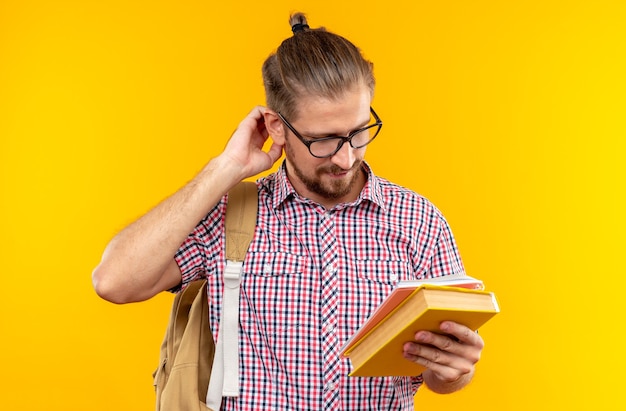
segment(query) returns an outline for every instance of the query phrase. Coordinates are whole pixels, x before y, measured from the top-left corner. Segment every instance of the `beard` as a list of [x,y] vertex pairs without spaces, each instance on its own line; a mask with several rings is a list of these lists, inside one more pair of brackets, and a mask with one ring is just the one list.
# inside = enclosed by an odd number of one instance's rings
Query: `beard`
[[[339,199],[350,193],[359,180],[362,161],[361,159],[357,159],[349,170],[346,170],[333,164],[315,169],[312,174],[307,174],[298,166],[292,149],[287,142],[284,147],[286,157],[290,164],[296,177],[304,184],[307,190],[326,199],[333,200]],[[325,183],[321,177],[326,174],[337,174],[347,172],[348,176],[345,178],[339,178]]]

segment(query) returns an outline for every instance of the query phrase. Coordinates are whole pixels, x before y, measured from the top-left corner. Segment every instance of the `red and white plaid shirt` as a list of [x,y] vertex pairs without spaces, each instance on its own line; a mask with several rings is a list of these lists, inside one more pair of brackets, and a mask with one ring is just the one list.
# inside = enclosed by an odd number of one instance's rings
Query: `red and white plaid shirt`
[[[349,377],[351,362],[340,355],[341,346],[365,321],[398,281],[456,274],[464,270],[452,233],[440,212],[425,198],[376,176],[363,164],[369,179],[357,200],[348,204],[340,204],[329,210],[297,194],[288,180],[284,165],[277,172],[259,180],[259,208],[256,231],[244,264],[240,298],[240,397],[224,398],[222,410],[413,410],[413,396],[422,382],[421,376],[373,378]],[[225,263],[224,224],[225,203],[224,198],[200,223],[180,248],[176,258],[183,274],[183,285],[202,276],[208,279],[210,318],[214,337],[217,341],[223,289],[222,275]]]

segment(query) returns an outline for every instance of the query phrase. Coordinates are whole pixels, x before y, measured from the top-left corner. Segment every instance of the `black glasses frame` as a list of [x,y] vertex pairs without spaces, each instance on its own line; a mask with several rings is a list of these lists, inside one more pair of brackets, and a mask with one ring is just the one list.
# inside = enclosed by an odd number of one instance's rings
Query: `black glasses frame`
[[[364,147],[373,141],[379,133],[383,124],[379,117],[372,107],[370,107],[370,111],[376,122],[360,129],[355,130],[349,133],[348,136],[329,136],[310,140],[305,138],[286,120],[280,112],[276,112],[281,120],[308,149],[311,155],[317,158],[324,158],[331,157],[339,151],[346,142],[350,143],[350,146],[356,149]],[[329,140],[337,140],[338,142],[336,149],[329,154],[323,156],[315,155],[311,150],[311,145],[314,143]],[[357,146],[353,145],[352,142],[353,137],[360,133],[374,127],[378,127],[373,137],[364,144]]]

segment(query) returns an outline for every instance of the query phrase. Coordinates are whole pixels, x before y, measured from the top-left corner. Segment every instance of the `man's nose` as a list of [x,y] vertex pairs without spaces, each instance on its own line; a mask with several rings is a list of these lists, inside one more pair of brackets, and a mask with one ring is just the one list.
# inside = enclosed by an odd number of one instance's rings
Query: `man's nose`
[[349,142],[345,142],[338,152],[331,157],[331,161],[336,165],[340,167],[345,170],[347,170],[351,168],[356,160],[355,149],[351,146]]

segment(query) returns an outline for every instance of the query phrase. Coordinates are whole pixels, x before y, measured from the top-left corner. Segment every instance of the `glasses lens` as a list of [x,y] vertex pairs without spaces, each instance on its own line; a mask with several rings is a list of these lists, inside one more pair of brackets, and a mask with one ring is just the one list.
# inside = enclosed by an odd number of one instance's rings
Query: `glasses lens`
[[376,136],[380,127],[379,125],[372,125],[366,129],[354,135],[351,141],[351,145],[355,148],[360,148],[370,143]]
[[324,157],[329,156],[334,153],[337,149],[342,140],[341,138],[326,139],[328,140],[315,141],[311,142],[310,146],[309,146],[311,154],[317,157]]

